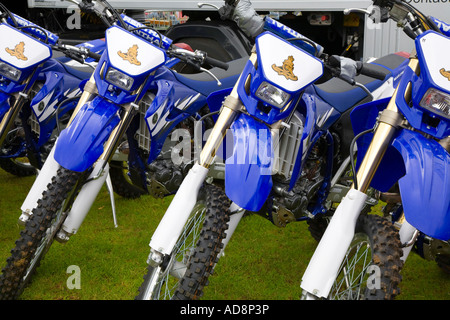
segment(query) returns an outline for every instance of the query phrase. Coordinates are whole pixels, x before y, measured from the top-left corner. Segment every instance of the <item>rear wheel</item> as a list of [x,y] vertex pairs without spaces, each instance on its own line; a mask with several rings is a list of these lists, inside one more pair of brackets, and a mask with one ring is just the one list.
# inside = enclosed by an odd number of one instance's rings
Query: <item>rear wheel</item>
[[31,176],[36,174],[36,169],[31,165],[26,157],[22,157],[24,158],[0,158],[0,167],[7,172],[16,176],[20,177]]
[[7,135],[5,140],[1,147],[0,154],[5,156],[12,155],[19,155],[18,157],[14,157],[0,158],[0,167],[7,172],[16,176],[22,177],[26,176],[30,176],[36,174],[36,170],[30,163],[26,156],[26,152],[24,149],[25,140],[24,142],[24,132],[23,128],[17,127],[11,130]]
[[111,161],[110,168],[111,184],[112,182],[114,192],[120,196],[131,199],[138,198],[142,195],[146,193],[145,191],[139,188],[133,184],[128,174],[129,171],[127,161]]
[[165,299],[187,299],[196,300],[201,296],[216,263],[222,246],[222,241],[225,236],[225,232],[228,227],[229,213],[229,200],[220,188],[212,185],[205,185],[200,191],[196,204],[170,256],[166,256],[163,263],[157,267],[149,266],[142,285],[139,289],[139,293],[136,299],[142,300]]

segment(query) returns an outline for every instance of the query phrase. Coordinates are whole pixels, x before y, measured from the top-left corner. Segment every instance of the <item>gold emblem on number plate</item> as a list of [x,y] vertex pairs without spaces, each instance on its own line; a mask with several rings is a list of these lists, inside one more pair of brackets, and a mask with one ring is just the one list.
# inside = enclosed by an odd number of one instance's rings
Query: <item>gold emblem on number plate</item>
[[450,71],[447,71],[443,68],[442,68],[438,71],[440,71],[441,75],[448,79],[450,82]]
[[25,61],[29,59],[24,55],[24,48],[25,44],[24,42],[20,42],[20,43],[16,45],[14,49],[6,48],[5,49],[6,52],[20,60],[21,60]]
[[280,75],[286,77],[286,79],[296,81],[298,80],[298,77],[293,74],[294,66],[294,60],[293,56],[289,56],[286,60],[283,61],[283,65],[281,66],[277,66],[274,64],[272,65],[272,69],[278,73]]
[[131,48],[128,49],[127,53],[122,53],[124,52],[120,51],[117,52],[120,57],[125,60],[130,62],[132,64],[139,66],[141,65],[141,63],[137,58],[138,51],[138,47],[135,43]]

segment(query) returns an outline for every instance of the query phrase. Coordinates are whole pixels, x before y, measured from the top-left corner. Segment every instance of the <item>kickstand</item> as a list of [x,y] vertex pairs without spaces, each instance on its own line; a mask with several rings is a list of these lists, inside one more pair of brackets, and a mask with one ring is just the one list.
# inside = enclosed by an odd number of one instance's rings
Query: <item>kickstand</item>
[[112,183],[111,180],[109,172],[108,175],[106,179],[106,183],[108,191],[110,195],[111,202],[113,214],[114,225],[116,228],[118,227],[117,222],[115,206],[114,196]]

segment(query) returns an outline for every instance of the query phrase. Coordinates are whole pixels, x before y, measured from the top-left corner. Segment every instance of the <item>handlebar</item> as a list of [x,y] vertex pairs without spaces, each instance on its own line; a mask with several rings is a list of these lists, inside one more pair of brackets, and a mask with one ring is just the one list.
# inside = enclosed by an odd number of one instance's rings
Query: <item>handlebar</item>
[[229,67],[228,63],[226,63],[221,61],[207,56],[206,52],[198,50],[194,51],[194,52],[173,46],[167,51],[168,55],[173,56],[180,59],[184,61],[190,65],[200,70],[205,71],[201,66],[206,63],[212,66],[218,67],[227,71]]
[[365,10],[353,8],[344,10],[344,14],[348,14],[351,12],[361,12],[366,14],[376,23],[381,23],[386,22],[390,19],[394,20],[413,41],[420,34],[428,30],[433,30],[439,33],[444,33],[436,25],[432,18],[426,16],[416,8],[407,2],[400,0],[373,0],[373,6],[372,10]]
[[356,85],[355,76],[359,74],[364,75],[380,80],[384,80],[386,77],[386,73],[379,70],[379,67],[368,63],[363,63],[360,61],[355,61],[349,58],[333,55],[328,57],[324,61],[324,65],[331,75],[332,76],[337,77],[343,80],[352,85]]
[[64,44],[57,44],[59,45],[52,46],[52,49],[59,51],[63,53],[68,57],[80,63],[85,63],[85,59],[89,57],[95,60],[95,61],[99,61],[102,55],[95,52],[90,51],[88,48],[84,47],[80,47]]
[[365,64],[361,62],[360,63],[361,67],[357,70],[359,73],[360,74],[368,76],[376,79],[383,80],[386,78],[386,74],[377,70],[375,66],[371,64],[367,63]]
[[228,63],[223,62],[213,58],[205,56],[205,63],[207,63],[213,66],[215,66],[225,70],[228,70],[229,66]]

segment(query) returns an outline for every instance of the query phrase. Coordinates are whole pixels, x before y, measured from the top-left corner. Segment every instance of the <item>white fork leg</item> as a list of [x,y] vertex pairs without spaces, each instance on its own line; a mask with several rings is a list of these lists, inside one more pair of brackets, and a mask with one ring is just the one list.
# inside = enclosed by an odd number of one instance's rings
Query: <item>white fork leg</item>
[[231,213],[229,222],[228,223],[228,228],[226,232],[226,236],[223,242],[224,245],[219,255],[219,257],[220,257],[224,256],[224,252],[225,248],[230,240],[245,211],[245,210],[241,208],[233,202],[230,207],[230,213]]
[[404,247],[402,248],[403,252],[403,254],[401,258],[402,261],[406,261],[407,258],[412,248],[418,233],[418,230],[411,225],[405,220],[402,224],[400,229],[399,232],[400,241]]
[[367,195],[352,188],[341,202],[331,220],[303,276],[301,286],[305,291],[319,297],[327,297],[332,286],[337,276],[340,267],[349,246],[353,238],[357,219],[366,201]]
[[176,242],[179,237],[188,218],[197,200],[198,193],[208,173],[208,169],[196,163],[189,171],[179,188],[170,205],[154,233],[150,242],[150,247],[155,250],[163,254],[170,254]]
[[51,182],[53,177],[57,175],[57,170],[61,167],[54,158],[55,147],[53,147],[43,166],[38,175],[21,207],[22,213],[19,219],[19,223],[24,224],[28,218],[32,213],[33,208],[35,208],[39,199],[41,198],[43,192],[47,189],[47,185]]
[[102,163],[99,159],[94,169],[88,178],[88,182],[84,184],[76,198],[62,228],[65,232],[71,235],[76,233],[81,225],[90,209],[106,179],[109,174],[109,164],[106,164],[104,169],[102,172]]

